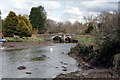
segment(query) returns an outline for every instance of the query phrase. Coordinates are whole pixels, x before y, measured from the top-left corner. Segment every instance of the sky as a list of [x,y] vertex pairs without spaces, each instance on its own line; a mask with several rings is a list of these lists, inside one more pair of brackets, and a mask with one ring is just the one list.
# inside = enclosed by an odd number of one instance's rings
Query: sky
[[101,13],[99,12],[105,11],[112,12],[116,10],[118,10],[118,4],[119,0],[0,0],[0,8],[2,12],[2,19],[6,18],[7,14],[8,16],[9,11],[13,11],[16,12],[17,16],[18,14],[29,15],[30,13],[30,11],[32,7],[36,7],[41,5],[44,6],[45,10],[47,13],[47,18],[50,19],[60,22],[69,21],[73,23],[74,21],[78,20],[80,22],[84,22],[84,16],[87,16],[85,17],[92,15],[92,16],[96,16]]

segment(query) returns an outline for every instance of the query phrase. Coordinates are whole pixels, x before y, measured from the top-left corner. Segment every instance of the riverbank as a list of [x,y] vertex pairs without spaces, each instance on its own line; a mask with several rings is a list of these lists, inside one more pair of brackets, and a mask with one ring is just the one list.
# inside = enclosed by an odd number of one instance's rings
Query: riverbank
[[8,42],[2,43],[2,47],[5,47],[7,49],[25,49],[34,47],[45,46],[52,44],[53,43],[49,41],[39,42],[25,41],[21,41],[23,42]]
[[120,69],[116,69],[118,70],[114,69],[110,68],[112,69],[108,68],[110,69],[106,68],[102,68],[98,67],[100,68],[93,66],[92,66],[89,64],[93,61],[90,61],[90,58],[83,55],[80,55],[80,50],[81,46],[85,48],[93,49],[92,48],[92,46],[88,46],[86,47],[79,44],[77,44],[74,48],[70,48],[72,49],[68,52],[68,55],[76,60],[79,64],[78,65],[82,70],[81,71],[77,71],[65,74],[61,74],[56,77],[55,79],[64,78],[74,78],[72,79],[77,78],[117,78],[117,80],[118,80],[119,77],[120,79]]
[[[88,69],[90,70],[85,70],[77,71],[65,74],[61,74],[56,77],[55,80],[62,78],[70,78],[75,80],[76,78],[80,79],[81,78],[95,78],[95,79],[98,78],[108,78],[114,80],[119,80],[120,76],[119,78],[118,73],[116,73],[116,71],[109,69]],[[113,78],[115,79],[112,79]],[[93,79],[93,80],[94,80],[94,79]]]

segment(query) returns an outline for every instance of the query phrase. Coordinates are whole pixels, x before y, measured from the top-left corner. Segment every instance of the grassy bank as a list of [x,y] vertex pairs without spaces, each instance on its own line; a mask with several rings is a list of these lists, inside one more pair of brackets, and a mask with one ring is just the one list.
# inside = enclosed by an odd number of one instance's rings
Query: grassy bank
[[83,44],[94,44],[94,38],[92,36],[86,35],[78,35],[78,37],[77,35],[75,39],[78,40],[78,43]]
[[21,38],[17,37],[6,37],[5,39],[9,42],[28,42],[26,41],[33,42],[44,42],[46,40],[42,37],[33,38],[31,37],[25,37]]

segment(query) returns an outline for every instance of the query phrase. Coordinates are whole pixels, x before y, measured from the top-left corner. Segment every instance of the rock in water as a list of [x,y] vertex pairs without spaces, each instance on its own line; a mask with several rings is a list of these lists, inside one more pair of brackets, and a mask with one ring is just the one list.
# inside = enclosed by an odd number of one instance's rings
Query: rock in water
[[54,67],[57,68],[59,67]]
[[20,66],[19,65],[18,70],[23,70],[27,68],[24,66]]
[[62,60],[61,63],[62,64],[63,64]]
[[60,66],[63,68],[67,68],[67,66]]
[[67,69],[65,68],[63,69],[61,70],[63,71],[67,71]]
[[26,72],[26,74],[33,74],[30,72]]
[[64,65],[68,65],[68,63],[63,63]]
[[64,52],[61,53],[64,54]]

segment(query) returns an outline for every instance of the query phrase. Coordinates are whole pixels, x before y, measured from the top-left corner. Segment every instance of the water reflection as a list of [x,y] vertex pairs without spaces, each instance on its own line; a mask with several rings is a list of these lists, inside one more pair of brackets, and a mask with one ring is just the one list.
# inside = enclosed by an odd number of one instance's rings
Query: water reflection
[[50,51],[53,52],[53,48],[50,48]]

